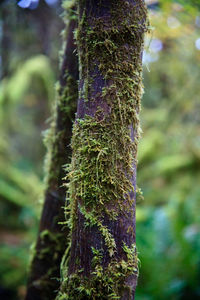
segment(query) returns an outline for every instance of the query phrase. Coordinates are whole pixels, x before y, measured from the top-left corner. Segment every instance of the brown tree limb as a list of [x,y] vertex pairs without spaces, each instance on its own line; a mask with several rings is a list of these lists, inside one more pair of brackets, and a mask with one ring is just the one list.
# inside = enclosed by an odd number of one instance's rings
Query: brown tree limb
[[58,90],[58,96],[51,128],[47,136],[47,141],[49,145],[49,151],[47,155],[47,172],[45,198],[43,209],[40,222],[39,232],[29,275],[26,300],[50,300],[55,298],[56,291],[59,287],[60,269],[61,260],[65,250],[69,230],[65,225],[65,229],[59,222],[64,222],[64,208],[66,193],[66,189],[63,185],[63,178],[65,174],[64,166],[70,162],[71,150],[69,146],[71,138],[72,124],[74,116],[77,98],[78,63],[76,53],[76,47],[74,41],[74,32],[77,21],[72,18],[69,22],[67,33],[67,39],[66,46],[64,51]]

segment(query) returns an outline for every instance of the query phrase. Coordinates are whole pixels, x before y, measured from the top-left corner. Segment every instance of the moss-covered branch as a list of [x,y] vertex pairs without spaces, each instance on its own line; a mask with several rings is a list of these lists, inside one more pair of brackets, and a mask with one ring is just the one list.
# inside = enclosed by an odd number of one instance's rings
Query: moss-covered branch
[[80,78],[79,83],[79,99],[76,119],[73,130],[72,145],[73,154],[68,177],[70,181],[69,186],[69,197],[70,203],[68,207],[71,213],[71,245],[70,258],[62,265],[63,279],[61,290],[57,299],[133,299],[138,276],[137,257],[135,242],[135,207],[136,183],[137,146],[140,130],[139,120],[140,102],[143,90],[142,81],[142,67],[141,63],[144,33],[147,29],[146,12],[144,1],[140,0],[109,0],[79,0],[79,24],[76,36],[78,45]]
[[78,80],[78,61],[75,51],[76,47],[74,43],[73,33],[77,25],[77,20],[73,17],[69,22],[67,32],[67,40],[62,59],[61,74],[57,90],[57,100],[54,109],[54,113],[51,126],[45,138],[47,143],[48,149],[46,160],[46,182],[45,199],[40,224],[39,233],[31,266],[28,283],[26,299],[43,300],[55,299],[56,291],[59,287],[60,267],[61,260],[65,250],[69,230],[65,225],[65,229],[59,222],[64,220],[64,212],[63,208],[65,201],[66,188],[63,186],[64,166],[70,161],[71,151],[69,146],[71,137],[72,123],[74,116],[78,94],[77,80]]

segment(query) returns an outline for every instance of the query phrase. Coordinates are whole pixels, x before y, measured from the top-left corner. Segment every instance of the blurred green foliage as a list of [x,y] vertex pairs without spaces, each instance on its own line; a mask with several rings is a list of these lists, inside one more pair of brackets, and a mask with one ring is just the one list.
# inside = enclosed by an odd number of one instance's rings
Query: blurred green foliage
[[[197,41],[200,37],[200,18],[192,6],[189,11],[179,4],[186,1],[166,1],[162,0],[162,10],[151,11],[150,15],[152,31],[147,38],[144,59],[144,80],[145,90],[141,118],[143,132],[139,147],[138,184],[142,189],[145,199],[137,202],[137,245],[141,262],[139,282],[136,296],[137,300],[200,299],[200,194],[199,190],[200,174],[200,124],[199,103],[200,87],[199,83],[200,69],[200,52]],[[37,35],[39,14],[34,16],[35,12],[23,13],[24,18],[19,18],[23,12],[14,6],[9,6],[9,11],[13,17],[9,24],[5,18],[5,14],[0,15],[3,35],[5,31],[9,40],[10,57],[6,56],[1,47],[2,54],[8,64],[0,84],[0,250],[0,295],[2,299],[23,299],[31,246],[36,236],[38,225],[43,187],[42,168],[45,151],[40,133],[49,126],[44,121],[49,117],[54,93],[54,82],[58,72],[53,66],[58,64],[58,43],[49,52],[45,52]],[[51,29],[44,44],[46,48],[58,38],[59,26],[56,33],[55,28]],[[28,41],[26,52],[24,48],[25,41]]]
[[169,4],[174,3],[178,3],[182,5],[188,9],[188,8],[191,9],[193,7],[200,8],[200,5],[199,0],[160,0],[160,2],[166,4],[164,3],[168,4],[171,3]]
[[0,7],[0,74],[1,78],[0,87],[0,299],[8,300],[23,299],[24,297],[28,266],[30,259],[30,248],[36,239],[43,195],[43,161],[46,150],[42,141],[42,132],[49,127],[48,120],[55,95],[55,79],[58,73],[58,54],[61,43],[59,35],[62,23],[57,13],[42,2],[38,11],[25,11],[17,7],[16,1],[4,1]]
[[[137,204],[137,245],[141,262],[139,282],[136,299],[139,300],[176,299],[200,299],[200,192],[199,186],[200,176],[200,116],[199,112],[200,106],[199,102],[200,88],[199,82],[200,68],[200,50],[195,45],[196,41],[200,36],[200,28],[195,15],[188,15],[183,8],[176,5],[168,5],[163,12],[151,12],[151,24],[155,29],[147,39],[152,40],[149,47],[146,51],[148,55],[149,64],[147,68],[144,67],[144,77],[145,93],[143,99],[143,106],[141,117],[143,132],[139,147],[138,184],[142,189],[144,194],[144,201]],[[161,41],[162,49],[150,47],[154,40]]]

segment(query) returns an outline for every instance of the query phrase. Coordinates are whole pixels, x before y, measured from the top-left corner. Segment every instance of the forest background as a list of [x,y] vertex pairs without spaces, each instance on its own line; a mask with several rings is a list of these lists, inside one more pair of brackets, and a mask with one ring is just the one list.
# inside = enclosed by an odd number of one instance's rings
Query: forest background
[[[197,1],[148,1],[151,26],[151,32],[146,38],[143,60],[145,93],[142,102],[141,120],[143,132],[139,145],[138,184],[144,194],[137,193],[137,246],[141,263],[139,281],[136,293],[136,300],[199,299],[200,295],[200,190],[199,186],[200,178],[199,168],[200,164],[200,87],[199,83],[200,71],[200,11]],[[0,148],[0,299],[23,299],[25,293],[27,276],[33,243],[36,239],[42,203],[44,183],[44,171],[43,164],[46,151],[42,138],[49,126],[51,113],[55,97],[55,84],[59,74],[59,54],[62,44],[60,33],[64,26],[61,18],[62,10],[60,1],[40,1],[39,6],[33,10],[19,8],[15,1],[7,0],[0,3]]]

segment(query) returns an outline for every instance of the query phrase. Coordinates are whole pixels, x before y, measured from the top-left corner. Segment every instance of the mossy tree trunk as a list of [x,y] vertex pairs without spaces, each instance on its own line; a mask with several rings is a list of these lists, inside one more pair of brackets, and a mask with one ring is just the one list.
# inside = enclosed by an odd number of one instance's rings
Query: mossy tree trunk
[[76,47],[74,43],[74,36],[73,32],[77,26],[77,21],[73,19],[69,23],[67,33],[67,41],[63,56],[63,61],[61,69],[61,74],[59,82],[57,101],[55,106],[53,120],[46,138],[49,150],[46,159],[47,166],[45,199],[42,213],[40,223],[39,233],[31,266],[30,271],[27,290],[26,300],[48,300],[55,299],[56,291],[59,287],[60,267],[61,260],[65,250],[69,229],[58,223],[64,220],[64,209],[66,193],[66,189],[63,185],[63,179],[65,172],[63,166],[70,162],[71,150],[69,146],[71,138],[72,124],[74,117],[78,95],[78,88],[77,84],[78,76],[78,60],[75,51]]
[[77,33],[77,41],[79,56],[79,99],[76,119],[73,130],[72,145],[73,152],[69,175],[69,193],[71,217],[71,249],[69,258],[62,267],[62,283],[57,299],[102,299],[133,299],[137,282],[138,271],[135,241],[135,215],[137,148],[140,127],[138,116],[143,89],[142,82],[142,54],[144,33],[147,29],[146,8],[143,0],[79,0],[79,23]]

